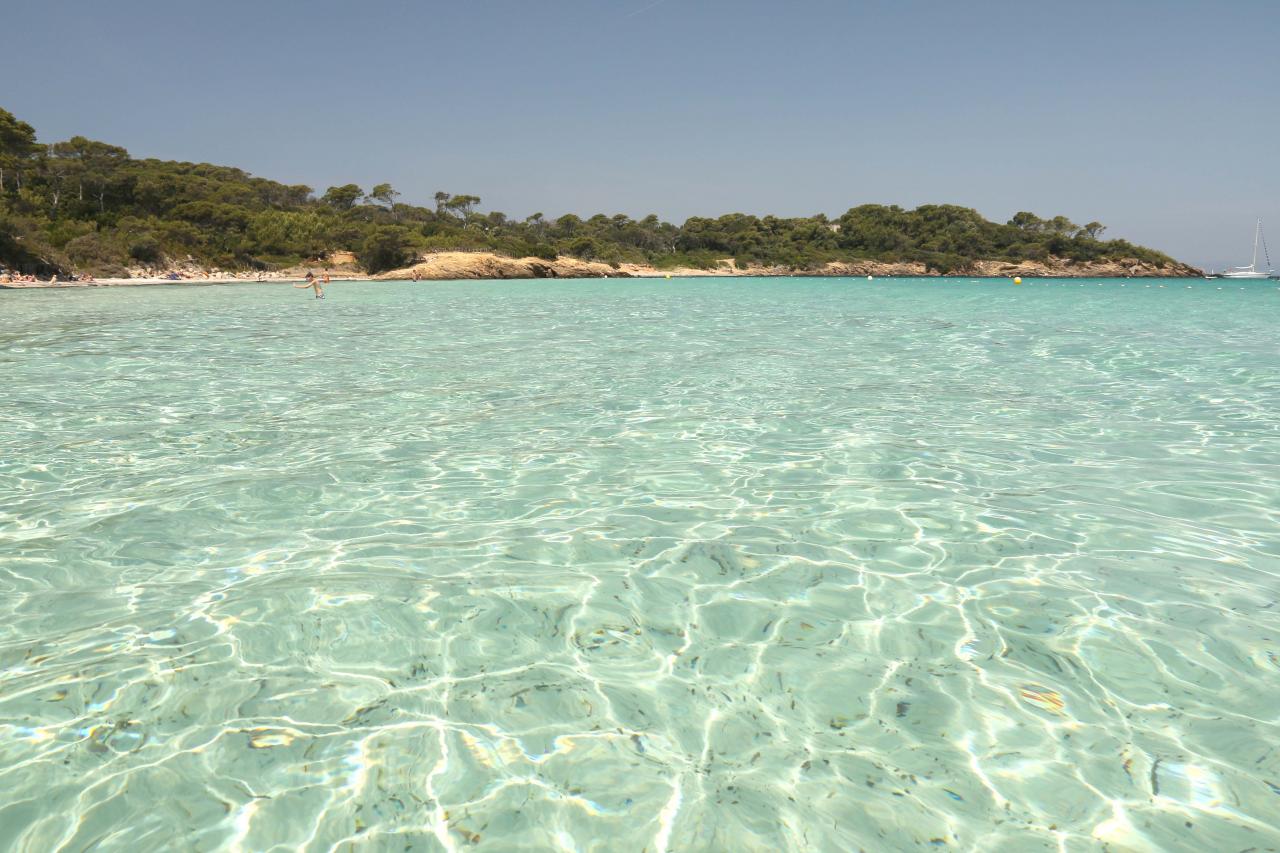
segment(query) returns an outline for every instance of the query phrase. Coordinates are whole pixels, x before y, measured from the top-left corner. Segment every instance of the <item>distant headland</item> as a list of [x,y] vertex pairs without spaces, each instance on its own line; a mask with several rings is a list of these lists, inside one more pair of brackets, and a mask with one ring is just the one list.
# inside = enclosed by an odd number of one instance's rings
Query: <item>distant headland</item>
[[359,278],[538,278],[675,275],[1008,276],[1197,276],[1202,273],[1157,251],[1120,240],[1101,239],[1106,227],[1096,221],[1080,226],[1061,216],[1044,219],[1023,211],[1004,224],[989,221],[972,209],[954,205],[922,205],[912,210],[882,205],[856,205],[840,216],[778,217],[734,213],[714,218],[694,217],[677,226],[651,215],[637,220],[623,214],[546,218],[540,212],[519,220],[481,209],[479,196],[436,192],[433,208],[402,203],[391,184],[334,186],[319,194],[306,185],[284,185],[231,167],[134,158],[123,148],[79,136],[52,144],[38,143],[34,128],[0,108],[0,267],[19,274],[127,280],[172,278],[273,279],[310,265]]

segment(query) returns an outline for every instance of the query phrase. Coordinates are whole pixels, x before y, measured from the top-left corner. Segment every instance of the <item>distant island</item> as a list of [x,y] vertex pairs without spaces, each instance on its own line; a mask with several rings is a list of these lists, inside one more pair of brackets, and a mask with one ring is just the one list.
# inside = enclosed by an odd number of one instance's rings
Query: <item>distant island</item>
[[972,209],[954,205],[922,205],[910,211],[896,206],[860,205],[833,219],[825,215],[786,218],[735,213],[714,218],[694,217],[677,226],[650,215],[638,220],[622,215],[509,218],[501,212],[482,212],[477,195],[436,192],[433,208],[401,203],[391,184],[332,186],[318,196],[309,185],[285,185],[224,166],[132,158],[124,148],[78,136],[51,144],[38,143],[35,128],[0,108],[0,268],[39,275],[135,278],[184,272],[277,274],[311,264],[382,278],[509,278],[655,275],[662,273],[740,275],[1192,276],[1201,272],[1162,253],[1121,240],[1101,240],[1105,227],[1096,221],[1080,226],[1060,215],[1047,219],[1022,211],[1004,225],[989,221]]

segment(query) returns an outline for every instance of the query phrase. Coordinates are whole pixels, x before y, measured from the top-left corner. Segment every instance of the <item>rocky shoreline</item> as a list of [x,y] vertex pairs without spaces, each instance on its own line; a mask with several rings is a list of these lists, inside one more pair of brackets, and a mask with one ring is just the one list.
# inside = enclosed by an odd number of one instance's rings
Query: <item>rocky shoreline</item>
[[[604,263],[561,257],[553,261],[530,257],[517,259],[486,253],[442,252],[427,256],[415,265],[371,276],[375,280],[420,280],[645,277],[816,276],[845,277],[942,277],[941,273],[930,270],[922,263],[891,263],[872,261],[840,262],[813,268],[738,266],[731,260],[722,261],[715,269],[676,268],[660,269],[649,265],[623,264],[616,267]],[[953,277],[1104,278],[1202,277],[1204,272],[1184,264],[1159,265],[1134,259],[1087,262],[1074,262],[1067,259],[1051,258],[1046,262],[1026,261],[1018,263],[979,260],[946,275]]]
[[612,278],[759,277],[788,276],[906,278],[926,277],[1003,278],[1203,278],[1204,272],[1184,264],[1157,265],[1134,259],[1088,262],[1051,258],[1045,262],[976,261],[945,275],[916,262],[891,263],[872,261],[836,262],[813,268],[738,266],[728,258],[712,269],[682,268],[663,269],[641,264],[609,264],[566,257],[549,260],[534,257],[512,258],[484,252],[440,252],[426,256],[414,265],[370,276],[358,270],[348,252],[336,262],[320,260],[287,270],[260,273],[234,273],[218,270],[174,269],[183,276],[174,280],[155,270],[137,270],[133,277],[80,281],[47,281],[0,283],[0,289],[243,283],[280,283],[300,281],[309,269],[319,273],[327,270],[335,280],[423,280],[472,280]]

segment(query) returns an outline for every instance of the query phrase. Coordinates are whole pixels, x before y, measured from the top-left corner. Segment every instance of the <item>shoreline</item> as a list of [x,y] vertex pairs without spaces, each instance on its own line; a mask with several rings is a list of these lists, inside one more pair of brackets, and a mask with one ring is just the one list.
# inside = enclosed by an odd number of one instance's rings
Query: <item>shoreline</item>
[[[711,269],[681,267],[665,269],[639,264],[609,264],[566,257],[549,260],[531,257],[515,258],[480,252],[440,252],[426,256],[411,266],[370,275],[351,269],[328,269],[333,281],[433,281],[633,278],[638,279],[702,278],[771,278],[776,277],[890,279],[915,279],[924,278],[981,280],[1054,279],[1208,278],[1202,271],[1180,264],[1159,266],[1134,259],[1081,263],[1052,258],[1047,262],[974,261],[966,267],[946,274],[927,269],[923,263],[866,261],[832,262],[816,268],[738,267],[730,258]],[[178,280],[162,276],[116,277],[85,281],[0,282],[0,289],[44,289],[157,286],[193,286],[223,284],[293,284],[305,280],[301,269],[326,268],[320,263],[260,274],[205,273],[197,276],[188,271]]]
[[[276,274],[268,278],[247,278],[228,275],[174,279],[160,277],[104,278],[91,281],[70,281],[0,282],[0,289],[52,289],[143,286],[190,286],[240,284],[251,284],[274,285],[299,283],[305,279],[303,275],[291,275],[285,276]],[[330,275],[333,281],[367,281],[371,278],[363,273],[353,274],[345,272],[337,276]]]
[[1046,261],[1013,262],[976,259],[963,267],[945,274],[929,269],[922,262],[892,262],[870,261],[829,262],[817,267],[802,268],[767,266],[740,267],[731,259],[722,259],[715,268],[705,269],[682,267],[663,269],[646,264],[621,263],[615,266],[603,262],[561,257],[551,260],[531,257],[512,258],[484,252],[439,252],[427,256],[413,265],[371,276],[375,280],[450,280],[473,279],[742,277],[975,278],[1201,278],[1205,274],[1201,270],[1179,263],[1159,265],[1134,259],[1083,262],[1051,257]]
[[105,287],[153,286],[191,286],[231,284],[285,284],[303,280],[299,277],[295,279],[276,278],[270,279],[247,279],[228,276],[218,276],[209,278],[171,279],[147,277],[133,278],[107,278],[90,281],[70,281],[0,282],[0,289],[59,289]]
[[[868,276],[853,274],[827,274],[807,272],[787,273],[749,273],[719,274],[700,271],[695,273],[684,272],[562,277],[581,280],[624,279],[647,280],[677,279],[828,278],[834,279],[904,281],[926,279],[944,281],[1012,281],[1013,275],[946,274],[914,275],[905,274]],[[241,284],[290,285],[302,282],[302,278],[260,280],[217,277],[208,279],[177,280],[145,279],[103,279],[90,282],[59,282],[55,284],[46,281],[13,283],[0,283],[0,290],[57,290],[125,287],[191,287]],[[468,277],[421,279],[415,282],[408,278],[386,278],[345,275],[331,278],[331,283],[357,283],[402,281],[411,283],[422,283],[461,281],[537,281],[557,278],[536,276],[520,277]],[[1038,280],[1105,280],[1124,281],[1138,278],[1157,279],[1213,280],[1206,276],[1149,275],[1145,276],[1104,276],[1083,274],[1047,276],[1038,275],[1019,276],[1026,283]]]

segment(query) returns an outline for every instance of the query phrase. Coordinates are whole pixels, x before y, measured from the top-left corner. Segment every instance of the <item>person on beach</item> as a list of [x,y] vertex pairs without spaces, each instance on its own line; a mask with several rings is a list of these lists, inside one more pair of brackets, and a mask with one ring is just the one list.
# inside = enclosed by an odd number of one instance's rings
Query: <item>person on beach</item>
[[324,294],[321,282],[313,273],[309,271],[306,276],[304,282],[294,285],[295,288],[312,288],[315,293],[315,298],[320,299],[324,299]]

